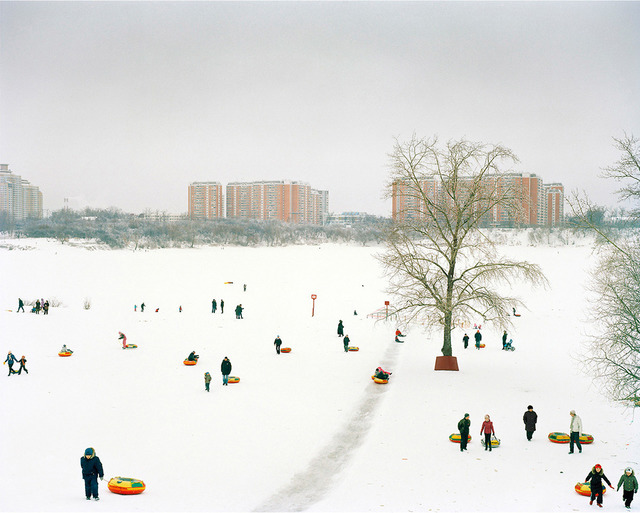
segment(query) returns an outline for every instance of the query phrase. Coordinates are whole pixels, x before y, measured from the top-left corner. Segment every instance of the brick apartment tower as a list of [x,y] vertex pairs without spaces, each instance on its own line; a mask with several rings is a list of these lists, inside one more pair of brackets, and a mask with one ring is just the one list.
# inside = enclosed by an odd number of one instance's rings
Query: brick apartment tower
[[188,214],[191,219],[214,219],[223,217],[223,190],[222,185],[218,182],[194,182],[189,185],[188,192]]
[[564,222],[564,188],[562,184],[559,183],[545,184],[546,200],[546,224],[549,226],[555,226]]

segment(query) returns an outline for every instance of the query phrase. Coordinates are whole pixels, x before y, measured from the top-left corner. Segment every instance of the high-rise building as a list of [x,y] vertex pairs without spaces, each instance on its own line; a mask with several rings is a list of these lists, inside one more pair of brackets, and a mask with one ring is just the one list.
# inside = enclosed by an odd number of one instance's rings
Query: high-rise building
[[189,185],[188,194],[188,216],[192,219],[214,219],[223,217],[223,186],[218,182],[194,182]]
[[[509,205],[499,204],[490,209],[482,223],[487,226],[524,225],[532,226],[541,225],[554,225],[563,221],[564,190],[562,184],[551,184],[545,186],[541,177],[531,173],[509,173],[501,175],[486,175],[480,183],[475,183],[473,178],[461,178],[458,182],[458,193],[474,187],[488,188],[488,190],[500,195],[506,195],[510,197]],[[392,218],[397,221],[420,219],[427,221],[425,217],[425,201],[431,202],[436,208],[431,210],[445,212],[451,200],[445,193],[441,180],[433,175],[422,179],[419,183],[420,191],[405,182],[397,181],[392,184]]]
[[311,188],[309,184],[295,181],[283,181],[232,182],[226,185],[226,214],[228,218],[235,218],[266,220],[278,220],[298,224],[322,224],[328,210],[328,191],[319,191]]
[[7,164],[0,164],[0,212],[6,212],[14,221],[21,221],[28,218],[42,218],[43,210],[43,197],[38,187],[31,184],[20,176],[12,173]]

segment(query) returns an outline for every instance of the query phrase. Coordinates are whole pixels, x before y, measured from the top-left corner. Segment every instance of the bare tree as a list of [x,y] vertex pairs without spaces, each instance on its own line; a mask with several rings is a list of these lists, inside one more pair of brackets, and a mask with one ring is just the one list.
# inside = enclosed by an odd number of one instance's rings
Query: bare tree
[[[591,274],[590,289],[594,294],[589,313],[597,332],[590,334],[587,353],[582,356],[585,371],[599,379],[608,395],[615,400],[630,400],[638,403],[640,396],[640,241],[635,231],[620,235],[605,229],[589,218],[588,214],[593,208],[588,198],[574,194],[569,202],[572,210],[584,225],[598,234],[600,257],[597,264]],[[604,169],[603,176],[622,182],[622,187],[618,192],[621,199],[640,201],[640,143],[634,136],[625,135],[622,139],[614,139],[615,145],[621,152],[621,158],[614,165]],[[640,214],[637,207],[634,211],[636,219]]]
[[546,280],[538,265],[513,261],[498,255],[494,245],[480,229],[498,208],[517,216],[521,199],[519,192],[504,179],[503,165],[517,162],[517,158],[509,149],[461,140],[447,143],[444,148],[439,148],[437,139],[420,139],[415,136],[406,143],[396,142],[391,158],[392,170],[388,193],[396,203],[396,217],[386,242],[387,250],[380,258],[389,280],[388,291],[394,299],[394,312],[405,322],[417,321],[431,327],[441,327],[443,331],[442,355],[452,357],[451,332],[457,320],[481,319],[505,327],[510,325],[510,308],[523,305],[520,299],[498,291],[497,285],[509,285],[523,280],[536,284],[546,284]]

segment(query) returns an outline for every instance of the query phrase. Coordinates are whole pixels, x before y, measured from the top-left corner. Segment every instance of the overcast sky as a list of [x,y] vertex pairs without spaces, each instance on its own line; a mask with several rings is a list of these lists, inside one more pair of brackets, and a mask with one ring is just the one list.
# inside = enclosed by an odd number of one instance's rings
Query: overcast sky
[[133,213],[149,209],[179,213],[187,211],[187,186],[194,181],[300,180],[329,191],[331,212],[360,211],[389,216],[391,205],[383,196],[394,139],[438,135],[442,141],[461,138],[506,145],[521,158],[517,170],[539,174],[546,183],[563,182],[566,191],[583,188],[600,204],[615,205],[615,184],[598,177],[601,169],[619,158],[611,140],[628,132],[640,137],[640,2],[497,3],[493,2],[255,2],[0,2],[0,161],[41,189],[46,209],[60,209],[66,196],[72,208],[114,206]]

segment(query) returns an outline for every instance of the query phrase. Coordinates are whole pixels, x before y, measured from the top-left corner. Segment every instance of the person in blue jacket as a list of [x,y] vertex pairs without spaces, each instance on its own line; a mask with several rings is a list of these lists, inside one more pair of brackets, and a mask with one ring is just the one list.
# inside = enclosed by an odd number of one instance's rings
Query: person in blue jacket
[[87,448],[81,459],[82,476],[85,482],[85,491],[86,499],[90,501],[92,494],[94,499],[95,500],[99,500],[98,491],[98,477],[103,481],[104,474],[102,465],[100,459],[95,454],[95,450],[92,448]]
[[17,362],[17,360],[10,350],[9,352],[8,352],[6,360],[3,362],[8,365],[9,369],[9,373],[8,376],[9,376],[18,372],[12,369],[13,365],[13,364]]

